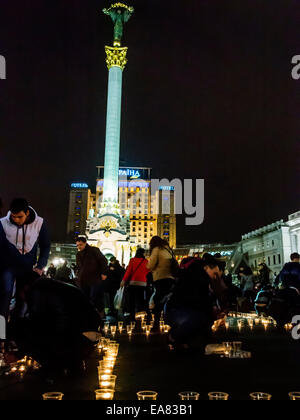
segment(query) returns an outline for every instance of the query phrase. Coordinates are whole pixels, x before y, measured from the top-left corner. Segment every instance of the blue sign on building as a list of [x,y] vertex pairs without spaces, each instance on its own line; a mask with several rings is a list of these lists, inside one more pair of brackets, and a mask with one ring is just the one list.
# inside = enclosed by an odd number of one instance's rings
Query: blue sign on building
[[126,168],[128,169],[119,169],[119,176],[124,176],[128,177],[132,179],[137,179],[141,177],[139,170],[132,169]]
[[84,189],[88,188],[88,184],[84,183],[72,183],[71,186],[71,188],[78,189]]

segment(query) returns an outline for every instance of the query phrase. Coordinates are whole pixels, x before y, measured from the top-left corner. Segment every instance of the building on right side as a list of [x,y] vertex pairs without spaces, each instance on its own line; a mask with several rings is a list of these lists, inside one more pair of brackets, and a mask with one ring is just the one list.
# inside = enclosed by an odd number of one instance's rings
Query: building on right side
[[240,262],[242,257],[255,272],[258,268],[259,264],[265,263],[270,268],[274,275],[279,273],[285,263],[289,262],[291,253],[296,252],[300,253],[300,210],[288,216],[287,221],[281,220],[243,235],[234,255],[232,256],[231,263],[237,271]]

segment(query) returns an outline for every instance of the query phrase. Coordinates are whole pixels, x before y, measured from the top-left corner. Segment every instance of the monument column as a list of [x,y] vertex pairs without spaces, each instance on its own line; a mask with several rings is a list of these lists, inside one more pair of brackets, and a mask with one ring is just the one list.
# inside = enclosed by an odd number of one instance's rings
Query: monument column
[[122,3],[115,3],[108,9],[103,9],[104,13],[110,16],[114,24],[114,38],[113,47],[106,46],[105,49],[107,57],[106,62],[109,71],[108,84],[107,109],[106,124],[105,156],[104,165],[104,176],[103,197],[101,209],[101,214],[110,213],[119,214],[118,197],[119,156],[120,152],[120,135],[121,113],[122,81],[122,74],[127,62],[126,56],[128,47],[121,47],[121,42],[124,23],[128,21],[133,12],[133,8],[129,7]]
[[103,9],[104,13],[110,16],[114,24],[114,37],[113,46],[105,46],[106,60],[108,71],[108,89],[107,102],[104,174],[103,196],[97,215],[91,214],[87,222],[87,228],[88,244],[99,247],[104,255],[113,255],[122,259],[124,256],[124,262],[128,264],[130,256],[130,229],[128,229],[128,217],[121,214],[118,201],[119,179],[120,126],[121,116],[122,78],[123,71],[127,62],[126,56],[127,52],[127,47],[122,47],[121,44],[124,24],[128,21],[134,10],[133,8],[121,3],[115,3],[108,9]]
[[103,202],[118,204],[118,181],[119,163],[120,141],[121,108],[122,86],[122,73],[126,63],[127,62],[126,57],[127,48],[118,48],[106,47],[107,63],[109,71],[108,84],[107,109],[106,124],[105,156],[104,167],[104,181]]

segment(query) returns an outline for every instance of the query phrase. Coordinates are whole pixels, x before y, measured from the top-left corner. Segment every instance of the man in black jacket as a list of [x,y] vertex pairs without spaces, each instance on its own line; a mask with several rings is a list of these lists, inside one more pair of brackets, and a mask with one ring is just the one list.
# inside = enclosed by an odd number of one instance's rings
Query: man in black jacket
[[109,299],[109,315],[113,316],[117,316],[117,312],[114,307],[114,299],[117,292],[120,287],[120,284],[124,276],[125,272],[124,268],[122,267],[116,257],[111,257],[110,259],[110,263],[108,267],[108,273],[107,280],[105,286],[105,290],[108,295]]
[[97,247],[93,247],[88,244],[85,237],[79,236],[76,242],[78,252],[76,257],[77,271],[77,279],[78,285],[85,294],[95,306],[100,313],[102,313],[104,309],[104,296],[102,282],[106,279],[107,273],[107,261],[105,257]]
[[300,293],[300,255],[296,252],[291,254],[290,258],[291,262],[286,263],[283,268],[279,274],[279,279],[281,284],[283,288],[291,287],[295,287]]

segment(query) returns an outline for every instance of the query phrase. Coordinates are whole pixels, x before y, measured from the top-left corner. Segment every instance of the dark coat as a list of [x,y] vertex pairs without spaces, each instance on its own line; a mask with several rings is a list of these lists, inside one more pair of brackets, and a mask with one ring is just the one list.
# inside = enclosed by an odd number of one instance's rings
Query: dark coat
[[300,263],[296,262],[290,262],[285,264],[279,275],[279,277],[283,287],[296,287],[300,293]]
[[93,247],[87,244],[84,250],[77,253],[76,259],[77,267],[78,271],[77,272],[78,282],[80,287],[84,287],[94,285],[100,282],[102,274],[107,274],[107,261],[105,257],[97,247]]
[[222,280],[215,280],[211,279],[203,268],[203,263],[201,260],[195,259],[187,268],[181,269],[179,277],[173,288],[172,294],[169,300],[169,307],[178,308],[191,308],[194,310],[204,313],[210,317],[215,316],[213,311],[217,301],[223,308],[227,302],[227,294],[228,290]]
[[66,283],[47,278],[39,278],[31,287],[27,295],[28,309],[28,316],[24,325],[20,328],[17,341],[23,351],[31,356],[45,367],[67,367],[85,358],[93,349],[93,345],[82,333],[90,331],[98,332],[98,328],[101,323],[101,319],[93,306],[78,288]]
[[105,284],[105,288],[106,292],[111,292],[115,293],[120,287],[120,282],[121,282],[123,278],[125,273],[125,269],[117,262],[113,263],[111,263],[108,268],[108,276]]

